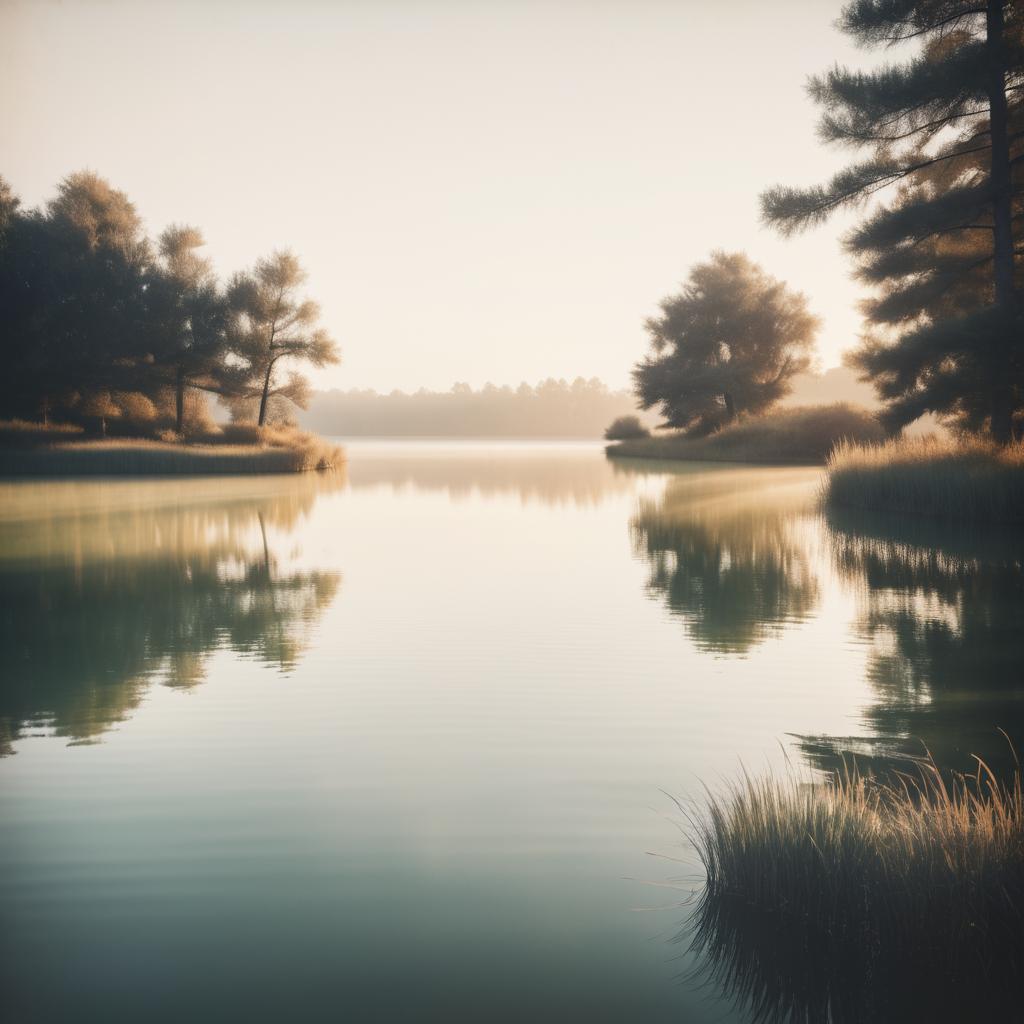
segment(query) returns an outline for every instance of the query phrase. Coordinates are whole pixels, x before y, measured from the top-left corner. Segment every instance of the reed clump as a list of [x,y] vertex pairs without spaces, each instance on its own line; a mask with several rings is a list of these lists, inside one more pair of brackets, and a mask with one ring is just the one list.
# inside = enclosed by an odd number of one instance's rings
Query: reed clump
[[829,505],[956,519],[970,519],[1009,523],[1024,522],[1024,443],[1019,442],[1001,448],[983,440],[961,440],[926,437],[891,440],[882,444],[839,443],[828,458],[825,497]]
[[1024,799],[1019,768],[1010,782],[1000,781],[980,762],[975,776],[943,775],[931,761],[923,761],[913,773],[896,773],[881,782],[844,768],[825,783],[745,775],[721,796],[711,797],[705,814],[692,817],[693,840],[706,872],[706,885],[695,907],[692,945],[716,979],[761,1020],[854,1021],[929,1019],[1018,1019],[1016,1001],[1024,983]]
[[878,420],[870,411],[845,403],[836,403],[831,405],[811,406],[775,411],[745,418],[706,437],[689,437],[680,433],[668,433],[653,437],[622,440],[606,449],[609,455],[620,457],[729,462],[822,464],[834,446],[843,440],[870,443],[883,440],[884,432]]

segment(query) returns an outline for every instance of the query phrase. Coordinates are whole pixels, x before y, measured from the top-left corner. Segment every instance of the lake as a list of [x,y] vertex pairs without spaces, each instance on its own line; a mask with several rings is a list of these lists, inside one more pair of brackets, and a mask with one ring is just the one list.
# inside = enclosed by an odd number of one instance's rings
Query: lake
[[346,473],[255,478],[0,483],[0,586],[3,674],[0,721],[0,965],[9,1021],[553,1020],[746,1021],[745,1011],[700,978],[686,947],[686,900],[702,879],[679,810],[746,768],[817,771],[853,754],[882,771],[926,746],[943,766],[971,768],[973,752],[1006,771],[1013,758],[999,727],[1024,740],[1024,580],[1019,537],[819,511],[820,470],[609,461],[598,444],[351,442]]

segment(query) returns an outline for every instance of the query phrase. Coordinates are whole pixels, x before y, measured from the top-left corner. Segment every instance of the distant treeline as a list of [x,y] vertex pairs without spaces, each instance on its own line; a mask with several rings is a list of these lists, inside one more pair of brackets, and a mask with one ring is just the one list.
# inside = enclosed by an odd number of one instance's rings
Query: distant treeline
[[607,423],[618,416],[635,412],[636,398],[628,391],[610,391],[600,380],[577,378],[573,381],[548,379],[533,387],[524,383],[515,388],[488,384],[478,391],[463,383],[456,383],[449,392],[418,391],[412,394],[396,391],[384,395],[370,390],[316,392],[301,422],[305,427],[328,434],[354,436],[539,437],[600,438]]

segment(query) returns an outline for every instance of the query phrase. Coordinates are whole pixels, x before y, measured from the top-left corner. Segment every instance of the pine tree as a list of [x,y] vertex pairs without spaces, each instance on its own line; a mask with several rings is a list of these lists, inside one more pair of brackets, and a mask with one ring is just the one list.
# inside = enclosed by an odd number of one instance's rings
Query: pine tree
[[741,413],[755,413],[766,409],[789,392],[791,377],[808,369],[819,321],[807,309],[805,297],[770,277],[744,255],[715,252],[708,262],[694,266],[681,293],[661,302],[661,315],[646,322],[653,350],[633,371],[636,394],[643,409],[659,408],[669,426],[684,429],[693,436],[711,433],[732,421]]
[[145,364],[144,279],[150,253],[140,217],[126,195],[92,172],[78,172],[63,179],[54,198],[42,211],[21,211],[10,192],[3,192],[4,225],[0,246],[0,299],[4,313],[4,328],[0,335],[4,371],[0,385],[0,409],[3,415],[41,415],[45,421],[53,410],[68,411],[114,389],[134,389]]
[[820,222],[842,207],[863,203],[886,189],[892,194],[872,210],[846,240],[861,279],[877,288],[877,296],[864,305],[872,331],[851,358],[876,383],[892,427],[899,427],[928,412],[949,416],[976,430],[986,425],[998,443],[1011,439],[1015,414],[1024,404],[1024,329],[1020,300],[1022,269],[1021,229],[1024,212],[1021,165],[1024,160],[1024,19],[1019,3],[988,0],[855,0],[844,9],[839,26],[860,44],[888,46],[919,42],[919,52],[910,60],[865,73],[838,67],[810,82],[810,94],[824,108],[819,130],[824,141],[870,150],[866,158],[842,171],[824,186],[809,189],[773,188],[762,197],[765,220],[789,233]]
[[304,378],[293,372],[286,381],[278,381],[277,372],[281,361],[307,361],[318,367],[340,361],[337,347],[326,331],[315,326],[319,318],[319,308],[314,301],[300,299],[297,294],[306,277],[295,255],[284,250],[258,261],[253,272],[236,276],[229,289],[229,300],[236,313],[236,321],[232,333],[232,350],[244,361],[248,375],[248,386],[242,393],[242,398],[259,399],[257,423],[262,427],[266,421],[270,401],[276,397],[304,406],[307,400],[308,386]]
[[180,434],[184,427],[186,391],[191,388],[223,393],[240,384],[237,371],[227,360],[229,310],[226,298],[218,287],[210,262],[197,252],[205,243],[198,228],[173,224],[160,235],[158,246],[158,258],[149,269],[147,293],[147,318],[149,330],[154,337],[160,384],[171,389],[174,395],[176,430]]

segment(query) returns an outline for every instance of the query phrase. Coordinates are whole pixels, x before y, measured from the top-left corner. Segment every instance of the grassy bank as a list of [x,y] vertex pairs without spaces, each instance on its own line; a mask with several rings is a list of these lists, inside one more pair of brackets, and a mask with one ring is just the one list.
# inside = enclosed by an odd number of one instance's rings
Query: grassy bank
[[118,438],[85,440],[76,428],[59,425],[51,428],[15,423],[0,424],[0,476],[78,476],[223,475],[301,472],[334,468],[344,462],[343,450],[316,436],[290,428],[258,428],[248,425],[227,425],[184,440],[171,436],[164,440]]
[[984,441],[959,441],[924,438],[892,441],[879,445],[839,444],[827,462],[826,500],[830,505],[953,519],[970,519],[1006,523],[1024,522],[1024,443],[1000,449]]
[[843,439],[863,443],[881,442],[884,433],[876,418],[866,410],[843,403],[832,405],[807,407],[778,411],[746,419],[705,438],[692,438],[676,433],[619,442],[606,448],[608,455],[616,457],[732,462],[818,464],[824,463],[831,449]]
[[1024,978],[1024,799],[1019,772],[1010,784],[999,782],[980,765],[977,776],[946,779],[929,763],[892,784],[875,783],[852,772],[836,774],[828,784],[745,777],[722,797],[711,799],[706,815],[693,818],[693,838],[708,878],[695,910],[693,945],[719,983],[756,1008],[758,1020],[1018,1020],[1016,998]]

